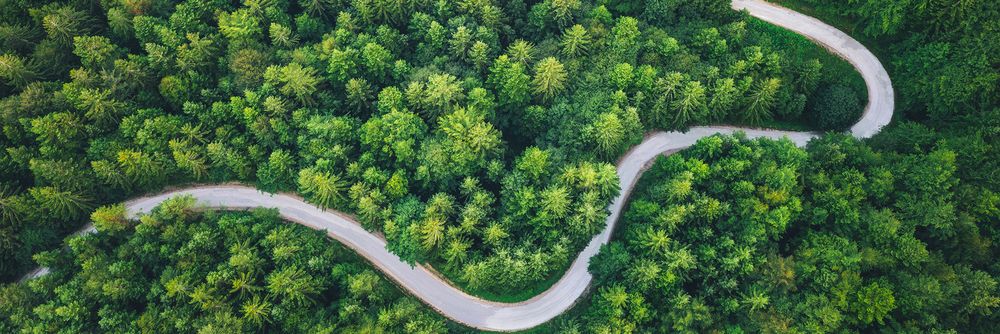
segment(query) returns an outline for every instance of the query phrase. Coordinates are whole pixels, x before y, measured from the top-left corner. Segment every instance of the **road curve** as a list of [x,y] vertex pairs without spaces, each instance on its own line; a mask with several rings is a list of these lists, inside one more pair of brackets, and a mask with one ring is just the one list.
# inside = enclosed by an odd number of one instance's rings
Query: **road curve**
[[[741,131],[751,138],[788,138],[801,147],[818,134],[813,133],[717,126],[693,127],[685,132],[658,132],[650,135],[621,158],[617,168],[621,192],[609,206],[610,213],[603,231],[592,239],[559,281],[546,291],[529,300],[517,303],[502,303],[483,300],[460,291],[443,279],[419,265],[412,267],[387,251],[385,241],[367,231],[347,216],[333,211],[320,209],[292,195],[264,193],[249,187],[234,185],[200,186],[132,200],[125,203],[131,218],[146,213],[168,198],[180,195],[191,195],[207,208],[238,209],[261,207],[276,208],[284,219],[319,230],[325,230],[328,236],[345,244],[367,259],[409,292],[450,319],[477,329],[500,331],[522,330],[542,324],[569,309],[584,294],[592,279],[587,269],[588,262],[610,238],[616,222],[635,183],[645,166],[659,155],[688,147],[701,138],[719,133],[729,134]],[[867,84],[869,102],[859,122],[850,128],[850,133],[859,138],[866,138],[875,134],[891,120],[894,106],[893,90],[888,75],[876,57],[855,40],[836,29],[808,16],[758,0],[733,0],[733,9],[748,11],[753,16],[804,35],[844,58],[857,68]],[[25,280],[48,273],[47,268],[40,268],[25,276]],[[94,232],[94,228],[88,225],[77,234]]]
[[850,133],[859,138],[868,138],[878,133],[880,129],[891,121],[894,108],[894,93],[889,75],[875,55],[857,41],[839,30],[816,19],[783,7],[760,0],[733,0],[732,7],[737,10],[747,10],[751,16],[795,32],[813,41],[852,64],[861,75],[867,86],[869,101],[859,121],[850,128]]

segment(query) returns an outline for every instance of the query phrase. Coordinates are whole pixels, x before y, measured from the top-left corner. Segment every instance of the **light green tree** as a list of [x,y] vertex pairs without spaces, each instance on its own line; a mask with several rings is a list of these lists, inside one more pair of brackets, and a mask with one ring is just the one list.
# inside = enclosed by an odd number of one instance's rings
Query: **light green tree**
[[750,95],[746,98],[745,109],[743,117],[749,124],[758,125],[771,117],[773,107],[776,101],[776,97],[781,85],[781,80],[776,78],[771,78],[760,82],[756,85]]
[[567,57],[576,57],[586,55],[590,47],[591,39],[586,29],[581,25],[577,24],[565,30],[560,41],[560,50],[561,54]]
[[439,218],[434,217],[425,220],[421,225],[420,229],[422,241],[422,245],[425,250],[431,250],[442,244],[444,237],[445,221]]
[[320,172],[313,168],[307,168],[300,171],[298,181],[300,191],[310,199],[310,201],[322,207],[333,207],[343,199],[347,184],[340,176],[324,172]]
[[535,75],[533,80],[533,84],[536,94],[549,101],[564,90],[568,76],[563,64],[553,57],[548,57],[538,62],[535,67]]
[[534,60],[534,45],[527,41],[519,39],[512,43],[508,48],[507,54],[510,58],[510,59],[527,67]]
[[316,70],[311,67],[305,66],[294,62],[284,66],[270,66],[265,73],[265,79],[279,85],[282,93],[286,95],[294,97],[301,103],[306,104],[310,104],[314,102],[312,95],[317,91],[320,80],[317,76]]
[[700,119],[707,114],[706,94],[704,88],[699,81],[689,81],[680,92],[679,96],[672,105],[676,113],[673,122],[674,126],[678,127],[682,127],[692,122]]
[[6,84],[17,87],[22,87],[34,81],[38,78],[39,74],[35,68],[33,62],[13,54],[2,54],[0,57],[0,79],[3,79]]
[[443,114],[450,112],[459,101],[464,98],[463,92],[458,82],[456,77],[450,74],[434,74],[429,77],[423,95],[422,100],[425,105],[429,106],[429,119],[432,120]]

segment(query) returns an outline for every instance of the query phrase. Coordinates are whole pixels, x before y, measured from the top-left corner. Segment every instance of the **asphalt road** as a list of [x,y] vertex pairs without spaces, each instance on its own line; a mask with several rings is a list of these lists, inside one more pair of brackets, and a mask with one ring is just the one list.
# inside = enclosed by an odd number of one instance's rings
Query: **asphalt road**
[[[658,132],[652,134],[622,157],[617,167],[622,192],[610,206],[605,229],[591,240],[559,281],[548,290],[529,300],[517,303],[497,303],[476,298],[457,289],[422,266],[411,267],[386,250],[385,241],[366,231],[348,216],[332,211],[320,209],[292,195],[263,193],[252,188],[236,185],[202,186],[132,200],[126,204],[130,214],[136,216],[146,213],[167,198],[179,195],[191,195],[208,208],[238,209],[260,207],[277,208],[284,219],[316,229],[326,231],[327,235],[352,248],[418,298],[444,315],[458,322],[478,329],[504,331],[527,329],[543,323],[571,308],[586,291],[592,278],[587,269],[587,263],[609,239],[617,220],[631,190],[645,166],[655,157],[690,146],[701,138],[718,133],[745,132],[749,137],[788,138],[801,147],[817,135],[813,133],[715,126],[691,128],[688,132]],[[869,102],[860,121],[850,128],[850,133],[859,138],[866,138],[875,134],[891,120],[894,106],[893,90],[888,75],[876,57],[859,43],[840,31],[808,16],[758,0],[734,0],[732,8],[749,11],[751,15],[806,36],[846,59],[857,68],[865,80],[868,88]],[[24,277],[28,279],[46,274],[48,268],[40,268]],[[95,230],[91,225],[77,233],[89,233]]]

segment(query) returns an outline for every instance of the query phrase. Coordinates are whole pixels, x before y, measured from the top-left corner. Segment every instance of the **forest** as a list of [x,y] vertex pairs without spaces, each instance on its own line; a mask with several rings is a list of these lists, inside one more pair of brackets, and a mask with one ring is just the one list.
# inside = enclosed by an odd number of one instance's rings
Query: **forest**
[[47,275],[28,284],[4,286],[4,310],[11,312],[8,319],[21,327],[19,331],[96,331],[112,333],[135,332],[157,333],[186,332],[196,329],[198,333],[241,333],[264,329],[281,332],[324,333],[371,333],[375,327],[386,332],[439,333],[446,329],[444,319],[414,299],[403,294],[347,248],[328,241],[324,235],[301,226],[283,223],[273,211],[264,210],[232,213],[195,211],[194,198],[179,197],[166,202],[139,222],[126,220],[121,205],[98,208],[91,217],[102,233],[74,239],[65,251],[39,254],[40,262],[58,268],[77,268],[71,272]]
[[[830,132],[802,149],[783,141],[716,135],[656,162],[638,182],[611,242],[590,263],[594,286],[573,310],[531,331],[541,333],[768,332],[995,332],[1000,304],[1000,226],[1000,3],[988,0],[776,1],[839,27],[870,47],[890,71],[897,99],[894,124],[864,142],[838,133],[858,120],[867,99],[864,81],[849,63],[799,35],[731,9],[729,1],[485,0],[184,0],[12,0],[0,2],[0,285],[0,332],[239,332],[418,333],[471,332],[416,300],[349,249],[307,228],[282,222],[274,211],[228,212],[194,210],[190,199],[174,199],[138,220],[128,219],[121,201],[183,185],[237,182],[266,191],[296,193],[315,205],[351,214],[365,229],[385,237],[390,251],[409,263],[427,265],[468,294],[490,300],[517,303],[551,287],[587,242],[604,227],[608,204],[619,192],[615,161],[648,132],[714,124]],[[53,273],[22,283],[18,279],[40,264]],[[90,221],[98,228],[96,234],[66,237]]]
[[609,333],[624,327],[626,332],[827,332],[860,331],[917,333],[936,332],[985,333],[995,331],[1000,297],[994,260],[999,197],[996,192],[960,182],[956,164],[961,153],[944,144],[913,151],[899,151],[883,141],[901,134],[891,130],[868,145],[850,137],[835,133],[813,141],[803,150],[789,142],[722,136],[708,137],[683,152],[659,159],[643,177],[633,196],[617,238],[589,263],[598,283],[587,307],[568,324],[590,332]]

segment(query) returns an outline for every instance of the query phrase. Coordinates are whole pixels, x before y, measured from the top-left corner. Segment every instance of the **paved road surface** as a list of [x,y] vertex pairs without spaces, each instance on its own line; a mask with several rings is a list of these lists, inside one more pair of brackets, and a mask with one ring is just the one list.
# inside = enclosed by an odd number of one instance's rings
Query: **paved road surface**
[[[500,303],[483,300],[464,293],[421,266],[411,267],[387,251],[383,240],[367,232],[347,216],[331,211],[324,211],[291,195],[263,193],[245,186],[229,185],[196,187],[128,201],[127,208],[132,216],[144,214],[170,196],[191,195],[206,207],[232,209],[262,207],[277,208],[283,218],[315,229],[326,230],[327,235],[349,246],[374,264],[411,293],[447,317],[472,327],[488,330],[509,331],[531,328],[547,321],[567,310],[584,294],[592,279],[586,268],[589,259],[597,253],[601,245],[607,243],[626,200],[644,166],[658,155],[688,147],[701,138],[718,133],[745,132],[749,137],[788,138],[801,146],[817,135],[812,133],[714,126],[693,128],[686,132],[660,132],[652,134],[622,157],[617,168],[622,191],[609,207],[610,212],[605,229],[590,242],[559,281],[548,290],[529,300],[517,303]],[[733,8],[747,10],[754,16],[804,35],[845,58],[860,71],[868,87],[869,103],[860,121],[849,130],[853,135],[860,138],[870,137],[890,121],[894,106],[893,92],[888,75],[878,60],[858,42],[841,32],[813,18],[757,0],[734,0]],[[48,268],[41,268],[25,277],[30,278],[44,275]],[[92,225],[77,233],[94,232]]]

